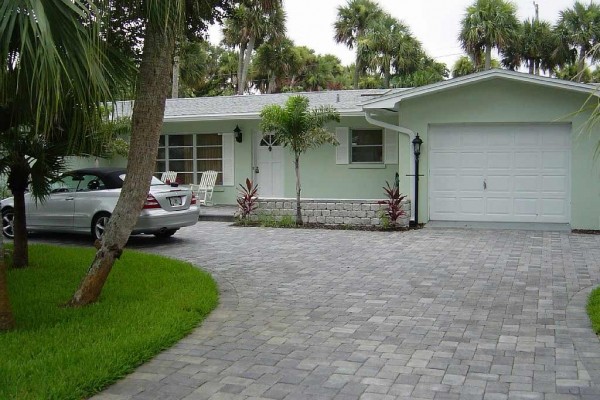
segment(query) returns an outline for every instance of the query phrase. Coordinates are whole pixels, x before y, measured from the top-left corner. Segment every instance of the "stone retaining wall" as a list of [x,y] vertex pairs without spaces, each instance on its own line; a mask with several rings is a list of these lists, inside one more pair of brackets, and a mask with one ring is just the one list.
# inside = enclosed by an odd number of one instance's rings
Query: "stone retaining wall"
[[[329,225],[351,225],[374,226],[381,225],[381,210],[385,207],[378,204],[378,200],[356,200],[312,199],[301,199],[301,206],[304,223],[319,223]],[[272,217],[277,220],[281,220],[282,216],[290,216],[294,217],[296,214],[296,204],[295,199],[259,199],[258,203],[259,207],[256,211],[255,219]],[[408,226],[410,217],[411,207],[410,199],[402,201],[402,208],[406,214],[398,220],[398,225],[402,227]]]

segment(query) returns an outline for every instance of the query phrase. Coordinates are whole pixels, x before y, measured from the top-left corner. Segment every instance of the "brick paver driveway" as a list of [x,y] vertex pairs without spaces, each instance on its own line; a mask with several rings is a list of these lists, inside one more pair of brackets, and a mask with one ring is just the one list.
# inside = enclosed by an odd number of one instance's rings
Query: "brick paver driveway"
[[211,270],[222,288],[221,305],[195,332],[95,398],[100,399],[235,399],[258,398],[285,399],[396,399],[600,399],[600,344],[589,328],[584,309],[589,288],[600,283],[600,236],[545,232],[432,229],[399,233],[251,228],[234,228],[225,223],[201,222],[195,227],[182,230],[172,240],[158,243],[148,237],[133,241],[132,246],[183,259]]

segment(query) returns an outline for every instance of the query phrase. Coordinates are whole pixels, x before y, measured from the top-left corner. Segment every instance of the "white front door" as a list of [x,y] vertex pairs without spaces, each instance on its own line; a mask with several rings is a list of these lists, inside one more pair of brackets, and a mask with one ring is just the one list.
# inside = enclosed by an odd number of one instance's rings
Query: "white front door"
[[570,182],[571,126],[566,124],[474,124],[462,125],[431,126],[429,132],[429,199],[431,220],[464,221],[524,222],[570,223]]
[[273,135],[267,135],[263,136],[260,132],[254,134],[255,156],[254,180],[258,187],[258,195],[262,198],[279,198],[283,197],[284,179],[284,166],[283,147],[276,142]]

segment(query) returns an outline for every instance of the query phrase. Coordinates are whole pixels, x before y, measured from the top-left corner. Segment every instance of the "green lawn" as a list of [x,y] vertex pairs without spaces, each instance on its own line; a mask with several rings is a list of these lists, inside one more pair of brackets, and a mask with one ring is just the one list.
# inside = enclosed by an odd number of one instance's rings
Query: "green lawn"
[[94,249],[41,245],[31,245],[30,250],[30,268],[9,271],[9,289],[17,324],[17,330],[0,335],[0,399],[82,399],[102,389],[163,349],[167,348],[192,330],[216,306],[218,297],[216,284],[209,275],[186,263],[158,256],[126,250],[113,269],[98,303],[82,309],[73,309],[60,307],[70,298],[93,258]]
[[600,286],[592,291],[588,299],[587,310],[590,319],[592,323],[593,330],[598,334],[600,334]]

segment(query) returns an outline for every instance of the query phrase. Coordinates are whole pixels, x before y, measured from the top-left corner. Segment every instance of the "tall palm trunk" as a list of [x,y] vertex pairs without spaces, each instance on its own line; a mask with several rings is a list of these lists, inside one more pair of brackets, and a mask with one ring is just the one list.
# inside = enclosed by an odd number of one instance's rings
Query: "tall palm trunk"
[[577,80],[578,82],[582,82],[583,78],[583,72],[585,68],[585,62],[586,54],[585,50],[582,46],[579,51],[579,53],[577,65]]
[[387,65],[384,65],[384,88],[389,88],[390,86],[390,76],[391,76],[390,72],[390,68],[389,64],[385,64]]
[[244,63],[244,56],[246,47],[244,43],[240,48],[238,56],[238,70],[236,78],[236,93],[239,95],[243,94],[243,87],[244,87],[242,79],[242,74]]
[[170,86],[170,61],[174,53],[175,45],[175,33],[170,29],[165,29],[153,19],[149,19],[146,29],[142,61],[139,74],[140,79],[132,116],[132,131],[126,179],[121,194],[95,257],[89,269],[69,303],[70,306],[82,306],[95,302],[98,298],[115,261],[119,258],[131,232],[134,227],[149,190],[151,174],[154,168],[163,120],[166,99]]
[[241,82],[238,88],[238,95],[242,95],[245,90],[247,82],[247,78],[252,54],[256,40],[256,36],[251,36],[247,44],[245,51],[242,67],[240,82]]
[[276,85],[276,78],[275,73],[271,72],[269,72],[269,77],[267,89],[267,94],[272,94],[275,89]]
[[15,324],[14,318],[8,292],[7,271],[7,267],[4,254],[4,243],[2,235],[0,235],[0,332],[9,330],[14,328]]
[[535,61],[533,59],[529,59],[528,62],[528,73],[532,75],[536,74],[535,73]]
[[303,225],[301,210],[301,190],[300,177],[299,158],[299,154],[296,154],[294,162],[296,178],[296,225]]
[[491,69],[491,58],[492,46],[488,44],[487,46],[486,44],[485,63],[485,70],[487,70]]
[[359,82],[360,66],[360,62],[361,58],[357,47],[355,66],[353,81],[353,85],[354,89],[358,89],[359,87]]

